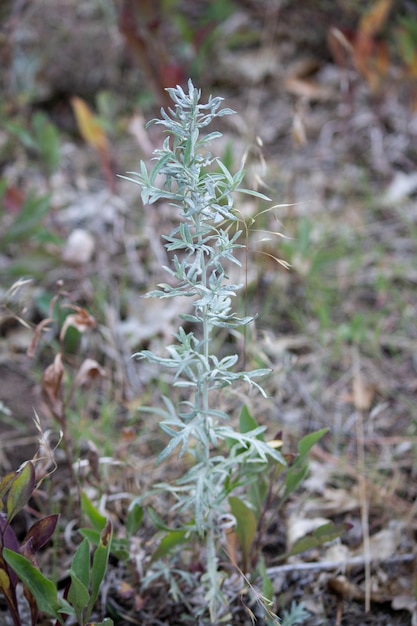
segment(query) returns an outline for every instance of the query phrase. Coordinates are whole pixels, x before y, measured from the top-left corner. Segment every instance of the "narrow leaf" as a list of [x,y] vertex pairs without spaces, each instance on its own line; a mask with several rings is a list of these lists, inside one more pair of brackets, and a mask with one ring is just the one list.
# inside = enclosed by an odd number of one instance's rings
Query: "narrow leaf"
[[106,524],[106,517],[99,512],[91,501],[85,493],[86,492],[81,492],[81,504],[83,513],[86,515],[92,526],[96,530],[100,532],[103,530]]
[[[255,419],[250,412],[246,405],[244,405],[241,410],[239,421],[239,429],[241,433],[245,433],[249,432],[258,428],[259,426]],[[264,442],[264,439],[263,433],[259,433],[256,438]]]
[[62,623],[59,613],[60,604],[59,604],[56,586],[51,580],[47,578],[24,557],[8,549],[3,549],[3,555],[6,561],[15,571],[23,583],[35,597],[39,610],[57,619]]
[[10,472],[10,473],[6,475],[1,479],[0,486],[0,500],[2,500],[10,489],[16,477],[17,472]]
[[90,616],[99,593],[100,587],[106,572],[111,545],[112,535],[112,522],[108,519],[100,537],[100,543],[95,552],[93,557],[93,561],[91,573],[91,595],[87,613],[87,619]]
[[71,565],[71,570],[82,584],[87,588],[88,588],[90,580],[90,549],[88,539],[84,539],[78,547],[74,555]]
[[126,528],[128,535],[132,536],[132,535],[136,534],[142,522],[144,514],[144,508],[137,503],[132,503],[130,506],[127,517]]
[[11,486],[7,496],[7,518],[9,523],[20,510],[27,504],[33,493],[35,485],[35,470],[32,462],[27,462],[17,474],[16,477]]
[[84,624],[84,612],[87,608],[90,600],[90,595],[88,589],[78,577],[73,569],[69,569],[69,574],[71,578],[71,583],[68,594],[68,600],[74,609],[79,624]]
[[229,500],[231,511],[237,521],[236,532],[242,553],[242,565],[244,573],[247,572],[250,565],[250,552],[256,534],[257,522],[254,511],[247,506],[243,501],[236,497],[231,496]]
[[174,548],[183,543],[187,541],[187,532],[180,530],[175,530],[169,532],[161,541],[152,556],[151,561],[152,563],[162,558],[170,553]]
[[296,541],[289,552],[286,556],[292,556],[320,546],[326,543],[333,541],[337,538],[341,537],[347,530],[347,526],[344,524],[335,524],[331,522],[323,525],[318,528],[310,535],[303,537]]
[[300,456],[304,459],[308,454],[314,445],[328,432],[329,428],[324,428],[320,430],[309,434],[304,437],[299,441],[298,446],[298,451]]
[[83,528],[78,531],[80,535],[84,538],[88,539],[91,545],[96,546],[98,546],[100,542],[100,531],[95,530],[88,528]]

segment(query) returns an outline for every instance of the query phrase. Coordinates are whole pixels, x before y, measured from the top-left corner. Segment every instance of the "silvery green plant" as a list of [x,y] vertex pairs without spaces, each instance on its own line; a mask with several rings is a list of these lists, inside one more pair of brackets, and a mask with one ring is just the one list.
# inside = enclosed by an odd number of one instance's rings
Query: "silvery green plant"
[[219,357],[210,351],[219,329],[237,330],[250,323],[253,318],[239,316],[232,310],[232,300],[243,285],[231,283],[226,270],[230,264],[241,265],[235,253],[241,247],[238,214],[234,205],[236,192],[250,194],[266,199],[261,194],[241,188],[245,173],[243,167],[233,176],[220,160],[209,153],[208,144],[222,135],[219,131],[203,134],[214,119],[234,113],[229,108],[221,108],[222,98],[210,96],[207,103],[200,104],[201,94],[189,80],[187,93],[180,87],[167,90],[174,104],[173,108],[161,111],[162,118],[151,122],[163,126],[167,134],[162,148],[154,152],[155,164],[150,174],[142,161],[139,173],[129,173],[128,179],[140,185],[143,203],[148,204],[166,200],[178,216],[178,225],[164,238],[171,265],[164,268],[171,279],[146,295],[161,299],[184,297],[192,302],[191,312],[180,317],[192,329],[189,333],[181,326],[175,336],[175,343],[167,347],[165,357],[146,350],[135,355],[173,371],[173,386],[188,389],[187,400],[175,404],[168,398],[164,398],[164,409],[154,409],[162,418],[160,426],[170,439],[159,457],[160,462],[177,453],[180,458],[186,451],[195,461],[181,478],[163,487],[175,498],[177,511],[188,516],[187,536],[193,533],[201,539],[205,546],[206,573],[202,576],[211,622],[217,622],[228,604],[221,591],[223,575],[218,566],[222,536],[221,521],[229,513],[228,500],[230,494],[256,480],[256,473],[264,471],[269,460],[284,464],[283,456],[265,442],[261,434],[265,428],[257,427],[245,433],[235,430],[227,413],[219,408],[217,400],[213,402],[213,393],[221,388],[243,382],[265,394],[257,379],[268,374],[268,370],[239,371],[237,354]]

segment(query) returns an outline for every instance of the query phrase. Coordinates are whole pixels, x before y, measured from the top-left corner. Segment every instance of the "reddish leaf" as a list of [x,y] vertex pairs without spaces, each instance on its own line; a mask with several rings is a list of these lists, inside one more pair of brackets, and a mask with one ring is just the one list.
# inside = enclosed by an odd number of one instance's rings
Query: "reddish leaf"
[[31,616],[32,626],[36,626],[38,620],[38,616],[39,612],[36,600],[32,593],[25,587],[24,586],[23,592],[26,599],[29,605],[30,609]]
[[[11,528],[4,515],[0,515],[0,549],[4,547],[8,548],[17,552],[19,551],[19,544],[15,533],[13,529]],[[0,567],[4,566],[3,565],[0,559]]]
[[11,579],[7,570],[0,567],[0,589],[4,596],[6,600],[7,605],[15,626],[21,626],[21,622],[19,614],[18,605],[15,588],[15,585],[13,585]]
[[29,558],[26,547],[30,548],[30,552],[34,553],[41,549],[51,538],[55,530],[60,515],[49,515],[34,523],[26,535],[21,548],[22,553]]
[[24,201],[24,195],[18,187],[12,186],[7,188],[3,197],[3,206],[6,211],[15,214],[19,213],[22,208]]
[[3,594],[5,598],[15,626],[21,626],[15,589],[18,582],[18,578],[16,574],[6,563],[2,555],[3,546],[19,553],[19,544],[15,533],[8,523],[4,515],[0,514],[0,590]]

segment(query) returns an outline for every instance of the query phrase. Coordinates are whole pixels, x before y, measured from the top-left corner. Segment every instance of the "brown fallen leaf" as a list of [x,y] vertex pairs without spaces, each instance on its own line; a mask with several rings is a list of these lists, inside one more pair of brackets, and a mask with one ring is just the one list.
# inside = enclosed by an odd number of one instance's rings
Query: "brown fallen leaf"
[[77,329],[79,333],[83,333],[89,330],[96,328],[97,324],[95,319],[86,309],[76,306],[70,306],[76,312],[67,316],[62,327],[60,334],[60,339],[62,342],[68,329],[71,326]]
[[308,100],[323,101],[329,101],[337,98],[337,95],[332,88],[322,85],[315,81],[310,79],[300,78],[292,76],[287,78],[284,83],[285,90],[293,95],[302,97]]
[[98,379],[105,377],[106,374],[104,368],[101,367],[97,361],[89,358],[88,358],[83,361],[76,375],[74,382],[74,387],[85,387],[90,385]]
[[63,417],[62,386],[64,371],[61,352],[55,356],[54,362],[45,369],[42,379],[42,391],[48,406],[55,417],[60,421]]

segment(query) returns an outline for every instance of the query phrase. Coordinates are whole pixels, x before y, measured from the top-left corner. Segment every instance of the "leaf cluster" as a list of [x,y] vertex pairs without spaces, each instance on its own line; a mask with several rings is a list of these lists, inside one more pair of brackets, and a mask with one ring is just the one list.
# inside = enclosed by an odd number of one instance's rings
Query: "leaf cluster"
[[32,626],[36,626],[40,611],[56,619],[56,624],[63,624],[65,615],[75,616],[80,626],[112,626],[113,622],[107,618],[102,622],[93,624],[90,620],[106,570],[111,547],[112,527],[110,520],[106,520],[99,537],[98,543],[91,561],[89,540],[84,538],[74,555],[69,573],[71,580],[64,593],[64,597],[60,597],[56,583],[41,572],[35,555],[51,538],[55,530],[59,516],[55,515],[46,516],[33,524],[20,544],[11,524],[16,515],[24,508],[31,498],[36,487],[35,466],[30,460],[17,471],[9,473],[0,482],[0,590],[4,595],[14,626],[23,626],[16,590],[19,581],[23,583],[24,595],[30,607],[31,621]]

